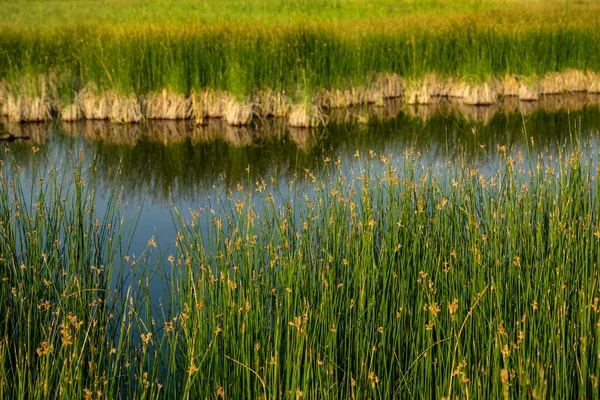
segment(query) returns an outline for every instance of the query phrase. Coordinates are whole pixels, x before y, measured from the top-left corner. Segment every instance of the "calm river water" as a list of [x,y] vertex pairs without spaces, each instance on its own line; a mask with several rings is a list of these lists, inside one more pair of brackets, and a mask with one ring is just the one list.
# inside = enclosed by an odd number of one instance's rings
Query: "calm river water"
[[[30,137],[29,141],[12,141],[9,153],[0,152],[6,163],[13,158],[27,172],[36,158],[57,166],[68,154],[83,152],[89,160],[98,157],[98,211],[102,211],[115,178],[123,188],[125,200],[133,210],[143,204],[131,251],[140,255],[152,236],[157,237],[162,254],[167,254],[176,234],[171,211],[173,203],[183,212],[205,206],[217,196],[226,197],[226,193],[240,184],[252,184],[258,179],[276,177],[282,193],[295,174],[302,180],[305,168],[318,171],[325,156],[340,157],[347,166],[352,165],[356,151],[366,154],[371,150],[379,154],[398,156],[408,149],[421,152],[427,166],[442,167],[446,161],[461,157],[473,165],[484,169],[497,164],[501,156],[497,146],[507,146],[513,153],[526,152],[533,136],[536,151],[555,153],[560,146],[570,146],[577,137],[597,145],[600,126],[600,109],[596,106],[588,106],[576,111],[559,110],[555,112],[537,110],[526,114],[500,113],[479,118],[468,118],[457,112],[431,113],[425,108],[371,116],[366,123],[358,123],[356,118],[335,118],[325,127],[312,132],[290,130],[278,121],[264,121],[252,129],[230,127],[214,120],[206,127],[197,127],[187,121],[161,121],[135,125],[118,125],[105,122],[58,123],[11,125],[5,121],[0,123],[0,135],[7,132]],[[160,297],[161,285],[156,284],[154,297]],[[35,156],[31,150],[32,145],[40,149]]]

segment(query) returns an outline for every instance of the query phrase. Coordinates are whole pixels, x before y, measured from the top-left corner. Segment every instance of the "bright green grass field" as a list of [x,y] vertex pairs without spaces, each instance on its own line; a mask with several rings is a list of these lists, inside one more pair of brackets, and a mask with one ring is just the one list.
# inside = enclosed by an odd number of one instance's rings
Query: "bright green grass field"
[[362,0],[224,0],[195,1],[191,0],[169,1],[121,0],[103,1],[91,0],[75,1],[2,1],[2,13],[0,17],[0,25],[36,28],[45,27],[54,27],[66,24],[101,23],[111,24],[126,23],[140,23],[161,24],[170,22],[215,24],[226,22],[259,21],[267,24],[296,21],[303,18],[320,21],[330,21],[369,20],[418,14],[441,15],[497,10],[532,8],[561,8],[566,10],[574,4],[594,4],[591,0],[574,2],[562,0],[539,1],[505,0],[473,0],[467,1],[445,0],[403,0],[399,1],[389,0],[374,1]]
[[[252,1],[248,0],[195,2],[186,0],[179,2],[151,2],[129,1],[116,2],[68,1],[3,3],[0,18],[0,90],[18,96],[49,96],[66,106],[74,102],[77,93],[92,82],[101,92],[113,91],[140,96],[165,89],[188,95],[193,91],[208,88],[226,90],[242,99],[259,90],[271,89],[289,94],[295,100],[314,97],[315,92],[324,88],[343,88],[365,86],[378,73],[394,73],[407,78],[431,73],[471,80],[480,80],[512,74],[531,76],[569,69],[599,71],[600,67],[600,5],[592,2],[458,1],[384,1],[342,0]],[[45,89],[33,77],[48,74],[51,85]]]

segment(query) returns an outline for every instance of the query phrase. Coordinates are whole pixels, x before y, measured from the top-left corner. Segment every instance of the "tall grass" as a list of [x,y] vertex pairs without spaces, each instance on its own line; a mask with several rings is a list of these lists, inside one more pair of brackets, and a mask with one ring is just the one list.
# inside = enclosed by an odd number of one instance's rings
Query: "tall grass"
[[[116,248],[122,227],[116,203],[98,224],[93,215],[94,197],[87,192],[77,168],[71,193],[50,179],[39,188],[38,176],[32,176],[31,193],[3,175],[1,188],[3,269],[2,295],[1,388],[4,397],[21,398],[60,396],[214,398],[340,397],[344,398],[465,397],[492,398],[525,396],[598,398],[600,313],[598,278],[600,190],[597,149],[573,140],[572,148],[552,155],[535,146],[533,139],[526,155],[512,153],[501,143],[495,149],[501,156],[497,166],[476,170],[460,157],[441,166],[428,165],[419,153],[408,151],[394,158],[372,151],[348,160],[325,157],[319,170],[303,170],[285,186],[275,180],[245,179],[236,189],[185,214],[172,209],[178,233],[175,245],[166,254],[162,270],[168,302],[156,304],[145,290],[153,274],[144,268],[136,270],[139,292],[120,284],[120,300],[107,301],[110,273],[122,258]],[[142,263],[144,258],[126,258],[130,264]]]
[[431,13],[395,14],[357,21],[349,17],[322,21],[291,18],[278,23],[237,20],[208,23],[167,21],[150,25],[142,20],[118,24],[79,25],[68,21],[51,27],[7,24],[0,28],[0,78],[12,84],[11,91],[27,90],[20,87],[35,84],[27,76],[52,73],[61,101],[69,105],[82,88],[92,83],[102,92],[114,90],[127,94],[144,95],[166,89],[187,95],[194,89],[210,88],[228,91],[241,98],[261,89],[284,91],[299,101],[319,88],[362,86],[376,73],[395,73],[405,77],[421,76],[433,72],[446,76],[483,78],[511,74],[532,76],[571,68],[600,71],[598,8],[588,5],[568,8],[550,6],[546,9],[537,7],[509,8],[502,10],[485,8],[481,11],[463,12],[448,16]]
[[123,216],[116,186],[104,210],[96,210],[95,169],[87,170],[83,155],[67,157],[61,164],[48,168],[49,163],[35,158],[24,168],[20,167],[6,154],[7,163],[1,160],[0,183],[0,269],[2,277],[0,303],[0,398],[88,398],[113,397],[125,390],[131,391],[132,375],[139,371],[138,357],[132,350],[132,329],[137,319],[136,313],[141,312],[133,291],[114,287],[124,272],[122,257],[128,251],[133,220],[126,221]]
[[[596,219],[600,208],[596,153],[581,149],[552,160],[544,155],[532,160],[506,155],[496,169],[486,173],[450,164],[448,175],[420,164],[418,154],[405,153],[398,170],[389,158],[373,153],[359,159],[349,174],[333,159],[323,172],[305,171],[313,184],[278,198],[276,188],[265,182],[253,182],[206,208],[193,212],[189,221],[177,214],[181,231],[172,266],[179,274],[172,289],[185,309],[179,320],[182,337],[182,368],[188,371],[181,392],[192,397],[282,397],[401,398],[419,395],[427,398],[532,396],[598,397],[597,378],[600,371],[597,342],[600,329],[598,274],[600,230]],[[203,219],[208,227],[208,234],[201,229]]]

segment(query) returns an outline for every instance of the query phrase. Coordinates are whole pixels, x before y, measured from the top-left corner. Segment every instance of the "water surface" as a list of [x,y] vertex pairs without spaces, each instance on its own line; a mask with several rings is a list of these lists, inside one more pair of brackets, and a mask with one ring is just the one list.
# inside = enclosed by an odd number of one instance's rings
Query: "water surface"
[[[131,252],[141,254],[152,236],[157,236],[163,256],[167,255],[176,233],[172,216],[173,204],[183,211],[210,207],[217,197],[226,198],[228,193],[240,185],[249,187],[258,180],[275,178],[278,190],[285,194],[289,181],[295,178],[299,182],[306,178],[305,169],[318,172],[326,157],[341,159],[347,169],[356,163],[355,152],[363,154],[374,153],[398,158],[408,150],[421,153],[425,164],[430,167],[447,168],[447,161],[457,161],[483,170],[496,168],[503,156],[499,146],[514,154],[545,153],[555,154],[562,148],[571,146],[577,141],[589,141],[596,144],[600,127],[600,109],[594,105],[572,112],[561,110],[551,112],[540,110],[527,113],[496,113],[485,118],[467,118],[461,113],[431,113],[428,107],[417,108],[388,115],[371,116],[366,124],[351,118],[335,118],[325,127],[314,131],[290,130],[282,121],[268,120],[254,128],[234,128],[215,120],[205,127],[198,127],[187,121],[161,121],[135,125],[117,125],[102,121],[90,121],[65,124],[61,123],[13,125],[3,122],[0,131],[31,137],[26,141],[15,141],[1,146],[9,146],[9,152],[0,152],[6,163],[14,158],[27,175],[36,160],[43,160],[56,169],[69,154],[83,153],[87,160],[98,159],[98,209],[101,213],[114,182],[123,187],[124,200],[131,210],[143,205]],[[154,288],[160,296],[158,283]]]

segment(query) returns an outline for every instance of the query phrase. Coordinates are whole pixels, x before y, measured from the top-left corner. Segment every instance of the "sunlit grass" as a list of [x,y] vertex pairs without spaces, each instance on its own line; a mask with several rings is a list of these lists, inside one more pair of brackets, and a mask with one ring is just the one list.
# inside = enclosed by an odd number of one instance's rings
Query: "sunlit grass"
[[[284,92],[296,102],[313,97],[318,89],[368,86],[377,73],[394,73],[406,78],[433,73],[473,81],[513,74],[531,77],[571,68],[596,71],[600,70],[598,40],[600,8],[593,4],[558,3],[543,7],[535,3],[500,7],[499,3],[477,2],[429,2],[424,7],[418,2],[401,3],[396,6],[418,11],[394,12],[392,3],[383,3],[372,7],[366,2],[317,2],[315,15],[326,9],[343,10],[338,18],[296,18],[293,13],[284,12],[282,19],[245,19],[242,5],[255,6],[253,2],[210,3],[206,5],[223,16],[216,18],[181,20],[165,17],[157,22],[141,13],[121,22],[104,19],[105,14],[89,7],[100,22],[94,23],[54,11],[47,3],[26,3],[47,11],[43,15],[60,22],[52,24],[21,24],[6,22],[0,26],[0,78],[9,84],[6,90],[20,97],[35,94],[43,90],[33,76],[50,74],[52,83],[48,88],[60,108],[71,104],[82,89],[92,83],[102,95],[113,90],[125,95],[145,96],[165,89],[189,96],[193,90],[211,89],[224,90],[243,100],[260,89]],[[262,7],[267,10],[293,6],[300,10],[312,10],[302,2],[289,4],[272,1]],[[173,11],[188,15],[187,3],[172,6]],[[457,7],[457,12],[435,13],[449,5]],[[152,3],[148,8],[162,9],[167,3]],[[101,9],[113,10],[115,3],[100,4]],[[83,11],[86,7],[73,7],[73,15]],[[69,2],[57,6],[70,7]]]
[[[95,220],[93,180],[84,185],[80,166],[71,177],[53,178],[57,172],[38,168],[30,177],[2,170],[1,193],[2,287],[0,391],[9,398],[44,398],[55,392],[66,398],[85,395],[116,397],[235,398],[328,397],[356,398],[457,397],[498,398],[528,393],[535,397],[598,397],[600,314],[598,272],[600,253],[598,150],[574,139],[572,145],[549,154],[529,138],[528,154],[512,154],[505,144],[488,150],[500,154],[498,164],[479,170],[460,158],[432,166],[420,153],[410,151],[392,156],[371,151],[348,160],[325,156],[318,170],[301,170],[283,187],[275,180],[244,180],[233,190],[186,212],[172,209],[178,233],[174,246],[159,252],[167,302],[156,303],[147,290],[155,270],[149,250],[160,249],[154,238],[149,238],[147,251],[139,258],[125,257],[126,266],[120,267],[123,253],[117,250],[127,237],[116,200],[102,219]],[[136,278],[128,281],[115,275],[132,267]]]
[[400,17],[411,14],[446,16],[459,13],[470,13],[511,9],[516,10],[534,10],[543,12],[550,8],[560,10],[594,8],[593,0],[575,2],[560,0],[545,1],[515,0],[479,0],[475,1],[463,0],[403,0],[399,1],[385,0],[374,2],[363,0],[287,0],[214,0],[199,2],[191,0],[167,1],[122,0],[102,1],[70,1],[62,0],[52,1],[44,0],[40,1],[18,0],[3,3],[3,12],[0,16],[0,26],[18,26],[32,28],[50,28],[72,24],[140,24],[201,23],[210,25],[231,22],[235,23],[252,21],[264,24],[275,24],[299,19],[316,20],[322,22],[346,20],[367,20],[394,17]]

